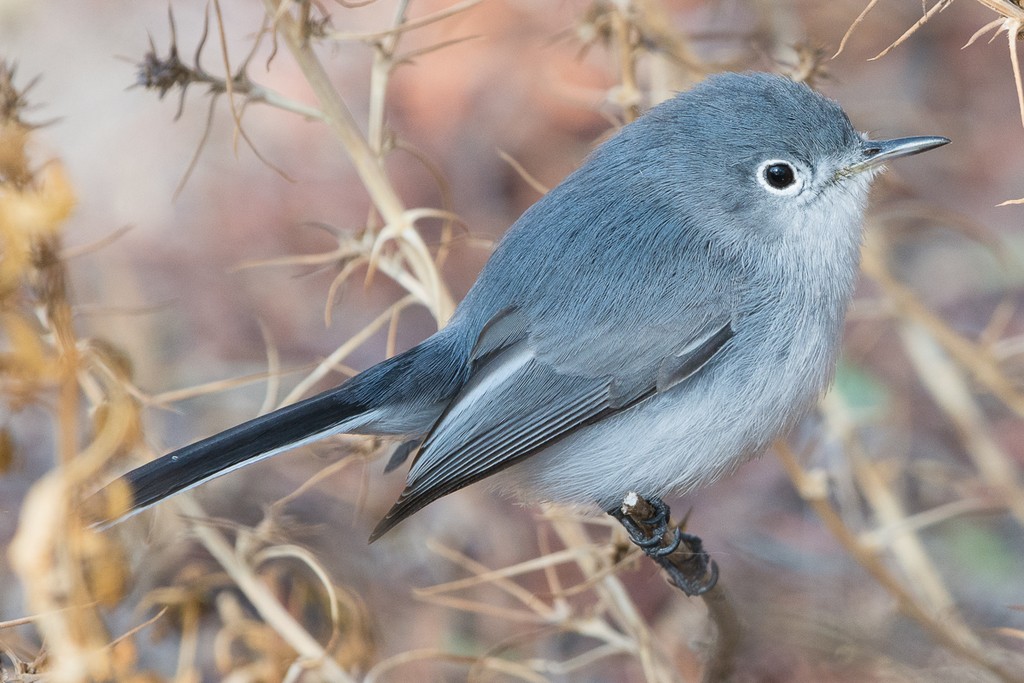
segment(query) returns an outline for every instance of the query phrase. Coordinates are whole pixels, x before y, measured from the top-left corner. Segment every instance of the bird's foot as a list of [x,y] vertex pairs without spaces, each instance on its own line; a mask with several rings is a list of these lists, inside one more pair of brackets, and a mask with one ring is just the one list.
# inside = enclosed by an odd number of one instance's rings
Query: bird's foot
[[627,495],[621,506],[612,509],[607,512],[621,523],[634,544],[666,571],[672,584],[689,596],[702,595],[715,586],[718,576],[718,567],[705,552],[700,537],[683,532],[678,526],[671,526],[669,507],[660,498],[646,499],[632,493]]

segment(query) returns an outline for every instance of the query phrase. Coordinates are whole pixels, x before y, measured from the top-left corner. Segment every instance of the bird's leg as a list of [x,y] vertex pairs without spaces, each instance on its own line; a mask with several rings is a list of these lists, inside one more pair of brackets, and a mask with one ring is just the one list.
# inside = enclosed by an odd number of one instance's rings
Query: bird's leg
[[677,526],[671,526],[669,507],[659,498],[647,500],[634,493],[629,493],[621,506],[608,510],[608,514],[616,518],[626,530],[632,542],[665,570],[673,584],[689,596],[701,595],[713,588],[717,581],[718,573],[717,566],[704,550],[700,538],[684,532]]

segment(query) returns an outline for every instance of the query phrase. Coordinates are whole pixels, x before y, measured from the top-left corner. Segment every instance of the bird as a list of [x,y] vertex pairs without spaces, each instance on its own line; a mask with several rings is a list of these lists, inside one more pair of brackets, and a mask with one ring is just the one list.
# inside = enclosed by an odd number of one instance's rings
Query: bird
[[631,490],[655,499],[704,487],[762,452],[810,410],[830,385],[858,272],[868,188],[886,162],[948,144],[948,138],[927,135],[875,141],[855,129],[840,105],[803,84],[775,74],[747,72],[716,74],[652,108],[595,149],[580,167],[523,213],[504,235],[446,326],[411,349],[380,362],[334,388],[243,423],[146,463],[115,481],[130,492],[130,505],[106,521],[113,522],[225,473],[328,435],[346,433],[393,438],[399,445],[386,465],[389,472],[410,461],[405,489],[369,537],[371,542],[436,499],[486,479],[497,492],[525,501],[590,506],[612,513]]

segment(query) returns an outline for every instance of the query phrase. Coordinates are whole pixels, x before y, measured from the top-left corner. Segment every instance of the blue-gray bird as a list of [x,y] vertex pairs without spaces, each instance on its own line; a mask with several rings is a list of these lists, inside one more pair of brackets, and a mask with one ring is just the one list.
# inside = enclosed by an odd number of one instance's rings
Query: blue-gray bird
[[333,433],[391,436],[402,442],[388,469],[414,454],[403,494],[371,535],[371,541],[437,498],[483,479],[523,500],[596,505],[611,512],[631,490],[652,498],[705,485],[761,451],[810,409],[831,381],[845,314],[857,276],[863,212],[871,180],[886,161],[948,144],[942,136],[873,141],[856,131],[838,104],[784,77],[758,73],[717,75],[647,112],[593,152],[583,165],[522,215],[505,235],[447,326],[414,348],[374,366],[339,386],[173,452],[124,475],[136,511],[239,467]]

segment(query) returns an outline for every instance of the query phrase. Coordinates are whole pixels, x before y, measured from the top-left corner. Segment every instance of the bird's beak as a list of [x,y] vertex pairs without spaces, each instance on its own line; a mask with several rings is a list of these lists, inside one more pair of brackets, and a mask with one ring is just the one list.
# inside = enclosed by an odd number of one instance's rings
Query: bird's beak
[[886,140],[865,140],[862,145],[862,158],[844,169],[846,174],[855,174],[878,166],[892,159],[917,154],[948,144],[950,140],[944,137],[934,136],[916,136]]

